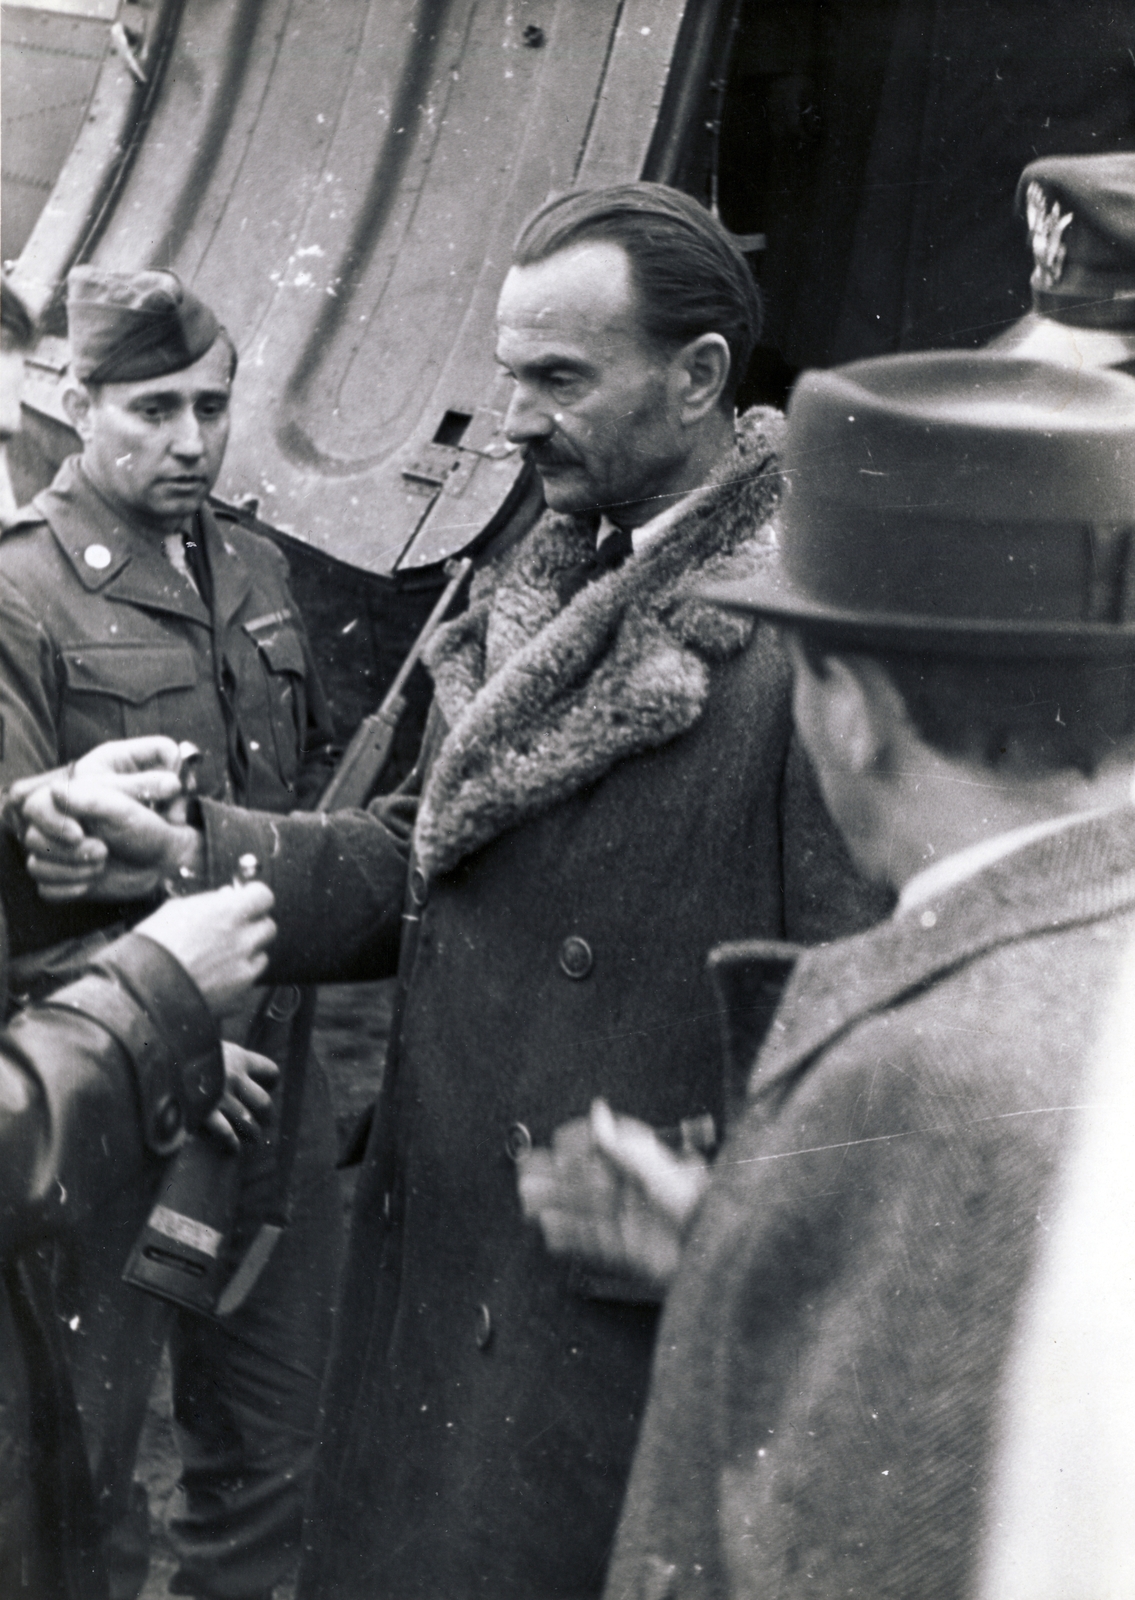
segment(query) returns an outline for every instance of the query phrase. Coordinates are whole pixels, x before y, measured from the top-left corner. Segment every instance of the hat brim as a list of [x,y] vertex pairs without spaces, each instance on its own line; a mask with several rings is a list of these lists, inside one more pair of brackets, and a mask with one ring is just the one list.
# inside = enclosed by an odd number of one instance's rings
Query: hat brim
[[697,585],[698,596],[731,609],[759,614],[771,621],[788,624],[862,647],[872,646],[905,651],[1008,658],[1051,657],[1074,659],[1135,656],[1135,622],[1119,624],[1055,621],[1036,622],[998,619],[952,619],[913,614],[870,613],[827,605],[796,589],[786,578],[766,575]]

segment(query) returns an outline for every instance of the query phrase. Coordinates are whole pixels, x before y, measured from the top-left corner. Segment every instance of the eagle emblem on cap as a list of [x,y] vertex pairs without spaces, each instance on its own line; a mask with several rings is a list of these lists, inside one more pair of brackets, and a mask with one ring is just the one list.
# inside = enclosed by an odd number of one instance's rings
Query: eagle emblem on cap
[[1031,181],[1026,192],[1026,212],[1035,264],[1035,276],[1038,287],[1050,289],[1059,282],[1066,259],[1067,249],[1064,236],[1075,215],[1071,211],[1063,212],[1055,199],[1049,207],[1043,186],[1038,181]]

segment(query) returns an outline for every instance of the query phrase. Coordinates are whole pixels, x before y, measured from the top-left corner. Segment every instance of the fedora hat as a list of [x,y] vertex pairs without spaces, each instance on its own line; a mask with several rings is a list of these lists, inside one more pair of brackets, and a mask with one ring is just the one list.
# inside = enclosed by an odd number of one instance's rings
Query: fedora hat
[[1081,370],[983,352],[930,352],[878,358],[801,376],[789,406],[783,461],[785,489],[778,513],[779,548],[776,562],[758,576],[698,587],[707,598],[864,645],[988,655],[1135,655],[1135,379],[1108,369]]

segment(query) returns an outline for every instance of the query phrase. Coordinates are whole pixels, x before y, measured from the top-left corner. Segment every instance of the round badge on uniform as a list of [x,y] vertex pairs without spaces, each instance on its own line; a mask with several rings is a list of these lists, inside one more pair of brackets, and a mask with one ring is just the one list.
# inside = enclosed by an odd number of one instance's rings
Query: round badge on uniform
[[94,543],[85,549],[83,559],[88,566],[96,570],[102,570],[109,566],[112,558],[111,553],[107,547],[99,543]]

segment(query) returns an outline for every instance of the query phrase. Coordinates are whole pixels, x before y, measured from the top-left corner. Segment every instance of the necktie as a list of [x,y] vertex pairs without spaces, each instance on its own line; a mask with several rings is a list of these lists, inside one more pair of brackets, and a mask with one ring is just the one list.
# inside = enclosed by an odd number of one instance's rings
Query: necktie
[[583,587],[621,566],[633,552],[632,538],[628,530],[613,526],[612,530],[599,546],[577,565],[565,571],[557,584],[561,604],[566,606]]
[[633,543],[631,531],[613,524],[612,530],[598,547],[595,557],[596,575],[619,568],[633,553]]

